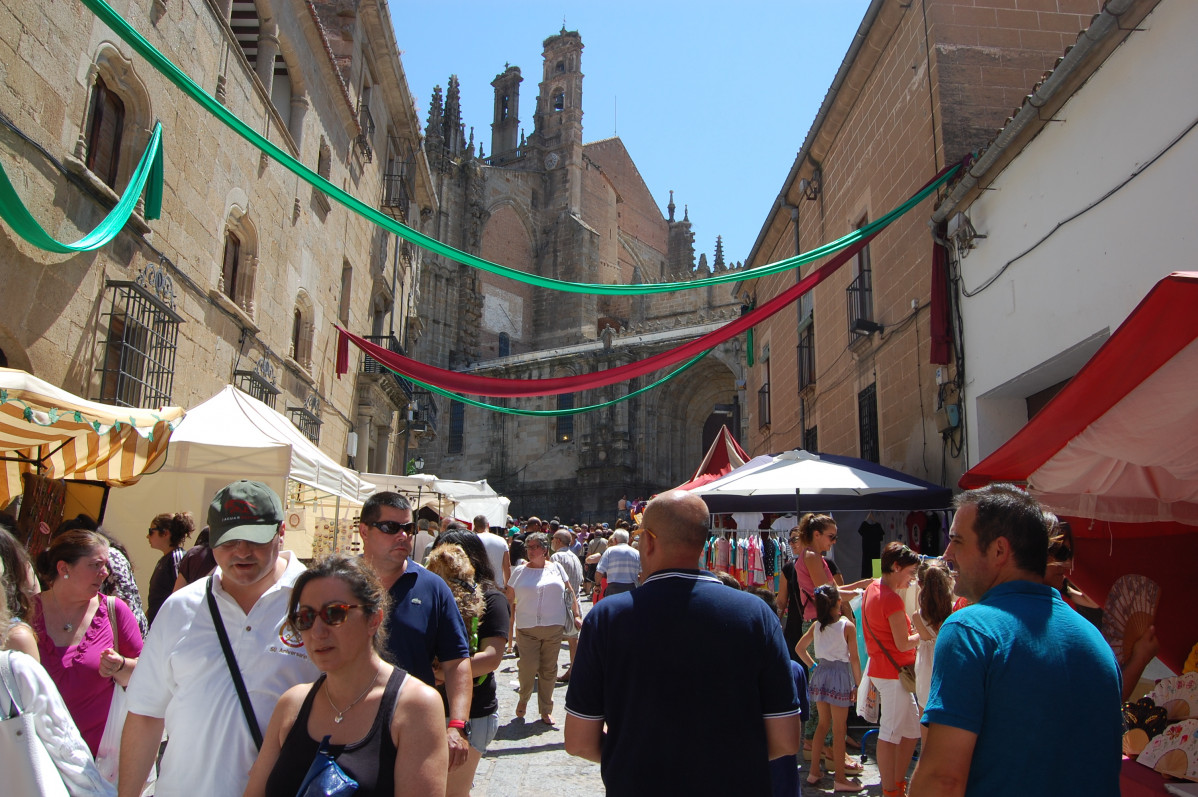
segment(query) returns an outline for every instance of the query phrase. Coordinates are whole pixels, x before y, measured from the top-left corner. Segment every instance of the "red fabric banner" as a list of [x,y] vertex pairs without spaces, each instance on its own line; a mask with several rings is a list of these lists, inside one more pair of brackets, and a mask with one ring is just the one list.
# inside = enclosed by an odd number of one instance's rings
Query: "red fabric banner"
[[[341,337],[349,340],[380,364],[410,378],[448,390],[464,394],[491,397],[529,397],[561,394],[603,387],[643,375],[695,356],[745,331],[780,311],[817,285],[850,260],[875,237],[876,233],[842,251],[822,266],[790,288],[751,312],[710,333],[675,348],[636,362],[598,372],[568,377],[525,380],[477,376],[434,367],[379,347],[339,327]],[[343,364],[338,361],[338,374],[344,373]]]
[[951,357],[951,327],[948,288],[949,284],[947,264],[947,252],[943,245],[934,241],[932,257],[932,280],[930,298],[931,337],[930,346],[930,363],[936,365],[949,365]]

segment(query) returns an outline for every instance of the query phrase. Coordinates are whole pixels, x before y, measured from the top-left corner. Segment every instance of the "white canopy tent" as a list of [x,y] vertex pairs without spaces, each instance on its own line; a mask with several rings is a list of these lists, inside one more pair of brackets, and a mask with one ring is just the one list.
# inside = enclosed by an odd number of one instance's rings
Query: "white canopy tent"
[[376,488],[353,471],[342,467],[301,434],[297,428],[279,412],[229,385],[216,395],[188,412],[171,437],[164,466],[135,485],[111,492],[103,524],[128,547],[140,582],[146,582],[160,554],[149,547],[144,537],[150,521],[157,513],[188,511],[195,517],[197,530],[204,525],[209,501],[220,488],[242,477],[266,483],[281,496],[290,519],[283,545],[304,558],[311,557],[316,518],[348,518]]
[[469,481],[442,479],[432,475],[416,474],[409,476],[369,473],[363,473],[363,477],[376,485],[377,489],[403,493],[415,506],[433,508],[440,516],[451,516],[460,521],[471,523],[476,515],[482,514],[488,518],[489,525],[502,527],[506,525],[510,500],[498,494],[485,480]]

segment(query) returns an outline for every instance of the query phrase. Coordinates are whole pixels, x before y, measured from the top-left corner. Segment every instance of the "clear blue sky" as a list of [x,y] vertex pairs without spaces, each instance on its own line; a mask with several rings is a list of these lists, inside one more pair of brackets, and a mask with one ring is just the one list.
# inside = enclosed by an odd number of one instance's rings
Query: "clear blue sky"
[[712,258],[716,236],[722,234],[727,262],[746,260],[868,5],[867,0],[792,0],[756,2],[649,0],[566,1],[520,0],[508,3],[457,0],[448,4],[391,0],[391,8],[407,78],[424,124],[434,85],[446,86],[449,74],[457,74],[461,83],[463,120],[489,155],[494,78],[509,63],[521,68],[520,122],[529,136],[541,72],[542,41],[565,27],[582,35],[584,142],[620,135],[664,214],[673,188],[679,219],[688,204],[697,252]]

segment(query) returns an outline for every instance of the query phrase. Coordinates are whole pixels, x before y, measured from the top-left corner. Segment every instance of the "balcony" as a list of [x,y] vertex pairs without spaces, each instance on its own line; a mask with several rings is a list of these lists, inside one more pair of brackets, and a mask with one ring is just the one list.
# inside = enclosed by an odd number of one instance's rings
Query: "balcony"
[[798,368],[798,387],[801,391],[815,384],[816,373],[815,368],[815,345],[813,324],[809,324],[800,334],[797,350]]
[[[412,399],[415,389],[411,382],[384,367],[368,355],[364,355],[360,374],[370,375],[398,408],[405,408]],[[364,336],[364,339],[391,352],[404,355],[404,351],[398,340],[392,335],[381,335],[377,336]]]
[[373,153],[372,144],[376,130],[374,121],[368,107],[364,104],[360,104],[358,112],[358,121],[361,131],[356,142],[364,162],[368,163],[372,161]]
[[383,193],[380,205],[382,210],[392,217],[401,222],[407,223],[408,210],[412,195],[406,175],[401,172],[393,173],[389,172],[383,176]]
[[411,424],[411,431],[419,438],[429,437],[434,439],[437,434],[438,410],[431,393],[427,391],[417,389],[414,394],[413,401],[415,408]]
[[867,269],[861,271],[846,290],[848,310],[848,325],[852,342],[876,332],[881,331],[882,327],[874,321],[873,310],[871,271]]

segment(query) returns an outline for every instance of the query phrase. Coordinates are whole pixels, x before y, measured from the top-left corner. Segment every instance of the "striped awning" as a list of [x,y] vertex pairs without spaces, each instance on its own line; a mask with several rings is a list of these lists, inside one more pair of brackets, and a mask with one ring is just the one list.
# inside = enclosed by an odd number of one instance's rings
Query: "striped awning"
[[132,485],[165,454],[171,433],[185,414],[182,408],[174,407],[152,410],[124,408],[87,401],[20,370],[0,368],[0,456],[4,469],[0,484],[0,506],[22,492],[21,473],[39,473],[46,477],[101,481],[111,485]]

